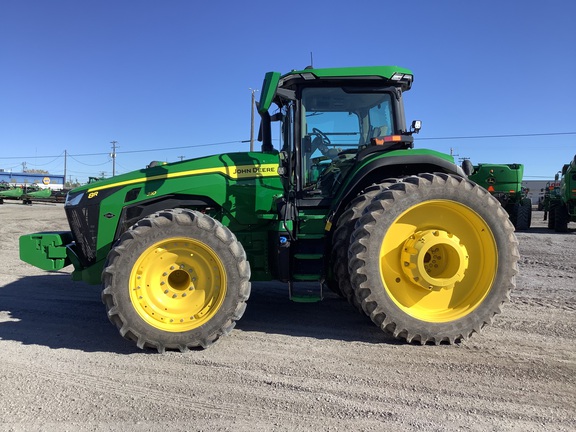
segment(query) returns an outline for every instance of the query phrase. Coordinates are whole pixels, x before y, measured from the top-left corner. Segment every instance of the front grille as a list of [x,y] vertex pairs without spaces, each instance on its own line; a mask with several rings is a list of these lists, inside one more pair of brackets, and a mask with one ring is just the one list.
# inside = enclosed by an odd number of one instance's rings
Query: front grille
[[96,240],[98,229],[98,223],[99,205],[92,205],[84,207],[71,207],[65,208],[69,224],[72,230],[73,235],[77,248],[77,253],[79,258],[85,266],[89,266],[95,262],[96,258]]

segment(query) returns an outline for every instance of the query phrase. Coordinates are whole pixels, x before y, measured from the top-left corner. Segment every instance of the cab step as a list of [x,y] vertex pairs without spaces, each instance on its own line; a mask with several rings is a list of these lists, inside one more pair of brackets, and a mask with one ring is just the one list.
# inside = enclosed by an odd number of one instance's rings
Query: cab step
[[289,294],[289,300],[300,303],[309,303],[318,302],[323,300],[323,285],[321,282],[317,283],[300,283],[296,286],[297,283],[290,281],[288,282]]

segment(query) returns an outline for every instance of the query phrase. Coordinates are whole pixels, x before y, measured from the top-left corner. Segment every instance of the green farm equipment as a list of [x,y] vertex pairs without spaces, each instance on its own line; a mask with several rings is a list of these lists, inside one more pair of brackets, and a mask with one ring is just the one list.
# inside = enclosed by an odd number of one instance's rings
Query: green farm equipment
[[473,172],[469,177],[469,179],[484,187],[498,200],[508,213],[511,221],[517,230],[526,230],[530,228],[532,216],[532,204],[531,199],[527,197],[527,189],[522,187],[523,172],[524,168],[522,164],[479,164],[474,166]]
[[[550,208],[550,202],[556,198],[560,196],[560,183],[558,174],[555,175],[555,180],[546,183],[546,187],[542,189],[541,205],[539,205],[539,209],[544,211],[544,216],[543,220],[545,221],[548,219],[548,215]],[[549,220],[549,228],[553,230],[553,221]]]
[[15,200],[20,199],[23,193],[22,188],[18,187],[11,186],[11,185],[5,182],[0,182],[0,204],[4,204],[4,199]]
[[24,204],[32,204],[32,201],[43,201],[51,198],[52,194],[52,190],[47,188],[42,188],[35,184],[30,185],[25,185],[21,198]]
[[[568,232],[568,222],[576,222],[576,154],[573,159],[569,164],[565,164],[562,169],[558,188],[555,188],[554,193],[550,193],[548,204],[549,211],[548,228],[553,229],[557,232]],[[556,184],[558,184],[558,174],[556,177]]]
[[451,156],[436,151],[413,148],[413,134],[420,130],[419,120],[406,127],[402,94],[411,88],[413,77],[411,71],[394,66],[294,70],[284,75],[272,71],[265,75],[259,103],[261,151],[223,154],[170,163],[150,164],[147,168],[84,185],[70,191],[64,208],[72,231],[29,234],[20,238],[20,258],[47,271],[73,264],[73,279],[103,285],[102,297],[109,318],[123,336],[141,347],[182,350],[208,346],[232,330],[244,312],[253,281],[278,280],[287,283],[288,295],[294,301],[314,301],[323,298],[323,286],[333,290],[369,316],[378,327],[397,338],[416,343],[453,343],[463,340],[490,324],[515,285],[518,255],[514,229],[500,203],[483,188],[468,180],[464,168],[457,166]]

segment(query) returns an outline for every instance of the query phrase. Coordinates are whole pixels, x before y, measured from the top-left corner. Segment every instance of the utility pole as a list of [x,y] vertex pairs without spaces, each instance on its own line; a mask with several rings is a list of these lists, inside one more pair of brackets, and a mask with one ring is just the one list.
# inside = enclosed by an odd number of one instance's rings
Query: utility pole
[[64,153],[64,182],[63,187],[65,187],[67,171],[67,150],[65,150]]
[[178,156],[178,159],[179,157],[181,162],[183,160],[185,156]]
[[254,150],[254,119],[255,115],[254,111],[255,105],[255,92],[259,90],[249,88],[251,91],[251,120],[250,141],[250,151],[253,152]]
[[116,150],[117,146],[116,148],[117,141],[113,141],[111,142],[112,146],[112,152],[110,155],[111,159],[112,157],[113,167],[113,173],[112,175],[114,178],[115,174],[115,168]]

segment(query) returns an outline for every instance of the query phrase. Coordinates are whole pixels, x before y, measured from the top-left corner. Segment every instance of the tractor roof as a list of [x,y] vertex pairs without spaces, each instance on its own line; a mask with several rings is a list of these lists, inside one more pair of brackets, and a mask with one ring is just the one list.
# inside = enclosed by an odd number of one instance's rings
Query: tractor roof
[[360,81],[367,84],[376,84],[380,82],[385,85],[393,85],[398,87],[403,91],[409,90],[413,81],[413,73],[408,69],[395,66],[370,66],[366,67],[326,68],[317,69],[310,67],[300,70],[293,70],[283,75],[278,72],[268,72],[265,77],[261,93],[261,97],[259,105],[259,111],[263,112],[268,110],[276,94],[279,89],[294,90],[296,86],[305,82],[312,84],[313,81],[330,81],[337,85],[353,81],[357,83]]

